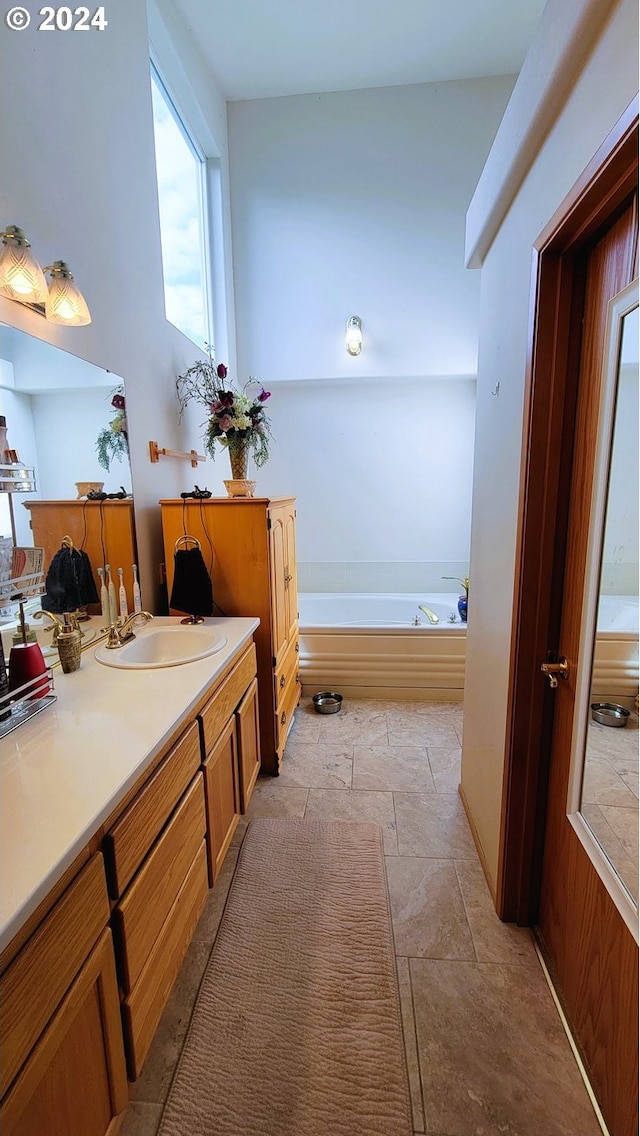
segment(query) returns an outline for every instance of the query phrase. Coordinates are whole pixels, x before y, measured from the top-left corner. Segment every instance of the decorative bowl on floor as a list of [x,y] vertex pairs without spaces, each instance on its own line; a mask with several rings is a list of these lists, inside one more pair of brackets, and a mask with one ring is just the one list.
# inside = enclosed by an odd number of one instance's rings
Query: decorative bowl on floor
[[595,703],[591,705],[592,718],[597,722],[606,726],[621,727],[625,727],[630,716],[630,712],[618,704],[606,703]]
[[323,714],[331,714],[339,712],[341,708],[343,700],[343,696],[334,692],[321,692],[314,695],[312,700],[316,712]]
[[241,479],[223,480],[229,497],[253,497],[256,484],[255,480]]

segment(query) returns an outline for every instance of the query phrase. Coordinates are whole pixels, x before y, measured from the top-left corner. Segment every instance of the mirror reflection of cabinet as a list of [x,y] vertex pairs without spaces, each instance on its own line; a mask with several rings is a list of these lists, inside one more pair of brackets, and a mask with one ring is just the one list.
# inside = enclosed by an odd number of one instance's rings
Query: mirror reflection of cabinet
[[[577,716],[581,735],[575,739],[576,787],[579,794],[579,811],[601,853],[637,909],[638,899],[638,594],[639,442],[638,285],[637,280],[610,302],[609,333],[604,368],[604,394],[600,412],[599,449],[591,516],[589,559],[585,596]],[[599,704],[618,708],[629,717],[617,718],[610,714],[611,721],[626,720],[626,726],[605,725],[592,719],[592,706]]]
[[[34,545],[45,549],[44,563],[47,570],[55,553],[59,551],[64,536],[70,536],[75,547],[86,552],[90,561],[98,593],[101,587],[96,568],[110,564],[116,591],[119,583],[117,569],[122,568],[129,612],[134,611],[132,566],[138,563],[135,536],[133,504],[131,499],[99,502],[81,500],[63,501],[27,501],[23,504],[30,514]],[[100,604],[88,606],[90,614],[100,614]]]
[[[66,500],[77,497],[76,482],[84,481],[103,482],[105,493],[119,492],[121,485],[129,494],[132,488],[130,467],[127,460],[111,462],[109,472],[99,465],[95,443],[101,430],[108,427],[115,414],[111,401],[114,390],[123,384],[119,377],[33,336],[12,327],[0,324],[0,413],[6,416],[9,442],[26,465],[35,468],[37,492],[29,495],[29,499]],[[20,507],[16,511],[17,543],[27,545],[32,543],[28,515]],[[4,514],[0,502],[0,535],[9,531],[9,519]]]

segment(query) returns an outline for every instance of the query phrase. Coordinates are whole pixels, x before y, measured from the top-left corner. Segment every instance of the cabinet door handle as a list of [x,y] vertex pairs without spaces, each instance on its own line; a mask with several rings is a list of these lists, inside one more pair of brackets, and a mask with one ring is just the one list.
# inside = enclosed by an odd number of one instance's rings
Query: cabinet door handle
[[295,677],[296,684],[300,684],[301,680],[300,675],[298,674],[296,674],[296,679]]
[[279,683],[281,689],[285,686],[285,676],[281,675]]
[[299,653],[299,643],[296,643],[295,650],[296,653]]
[[281,715],[280,721],[283,726],[286,722],[286,712],[283,711]]

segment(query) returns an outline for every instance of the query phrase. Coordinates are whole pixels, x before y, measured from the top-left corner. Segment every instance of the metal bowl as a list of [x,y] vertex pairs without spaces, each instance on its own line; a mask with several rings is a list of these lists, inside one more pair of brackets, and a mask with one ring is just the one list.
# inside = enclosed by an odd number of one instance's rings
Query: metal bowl
[[343,700],[343,696],[334,692],[321,692],[314,695],[312,700],[316,712],[323,714],[333,714],[339,712],[341,708]]
[[591,705],[592,718],[597,722],[606,726],[619,727],[625,727],[630,716],[630,712],[621,706],[616,704],[606,703],[596,703]]

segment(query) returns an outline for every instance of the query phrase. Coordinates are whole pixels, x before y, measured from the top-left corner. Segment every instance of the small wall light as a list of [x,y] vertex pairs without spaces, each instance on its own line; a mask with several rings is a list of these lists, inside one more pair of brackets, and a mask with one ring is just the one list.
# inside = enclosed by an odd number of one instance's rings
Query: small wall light
[[357,316],[353,316],[348,319],[346,327],[346,339],[345,344],[347,352],[352,356],[356,356],[360,354],[363,341],[361,319]]
[[[24,304],[44,315],[50,322],[72,326],[82,326],[91,323],[90,312],[82,294],[74,283],[72,275],[65,261],[58,261],[42,270],[30,250],[30,245],[22,229],[10,224],[0,235],[3,246],[0,251],[0,295]],[[51,273],[51,280],[48,287],[45,273]]]

